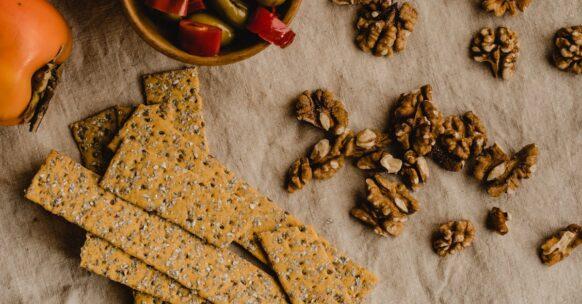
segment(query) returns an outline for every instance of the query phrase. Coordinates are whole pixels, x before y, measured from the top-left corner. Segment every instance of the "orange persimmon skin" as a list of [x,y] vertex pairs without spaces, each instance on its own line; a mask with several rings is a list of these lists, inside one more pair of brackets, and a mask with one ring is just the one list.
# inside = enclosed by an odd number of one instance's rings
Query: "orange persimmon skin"
[[32,95],[31,80],[34,73],[53,59],[58,64],[63,62],[69,57],[72,47],[72,37],[70,29],[61,14],[49,3],[45,0],[0,0],[0,125],[14,125],[24,123],[23,115],[30,101]]

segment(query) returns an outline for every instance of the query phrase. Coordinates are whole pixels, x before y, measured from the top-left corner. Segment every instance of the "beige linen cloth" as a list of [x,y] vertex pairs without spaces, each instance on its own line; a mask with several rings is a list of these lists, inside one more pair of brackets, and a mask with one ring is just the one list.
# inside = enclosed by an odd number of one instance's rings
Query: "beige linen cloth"
[[[210,151],[226,165],[306,223],[313,224],[320,233],[360,263],[372,269],[381,280],[369,299],[372,303],[582,303],[582,248],[551,269],[541,264],[536,251],[542,239],[570,223],[582,223],[582,77],[559,71],[548,62],[553,33],[562,26],[582,24],[582,0],[534,0],[524,15],[500,18],[480,12],[477,0],[412,0],[421,16],[405,52],[387,60],[362,53],[353,45],[355,8],[334,6],[327,0],[305,0],[293,26],[298,35],[295,43],[285,50],[272,47],[248,61],[223,67],[200,68]],[[109,0],[53,0],[72,25],[76,46],[52,105],[38,134],[29,134],[26,127],[0,128],[0,303],[93,303],[131,303],[130,290],[79,268],[79,254],[84,232],[25,200],[22,193],[48,152],[53,148],[78,159],[78,152],[67,125],[114,104],[141,103],[140,75],[184,66],[154,51],[136,35],[122,13],[120,2]],[[348,211],[365,191],[363,175],[350,164],[328,182],[314,182],[292,196],[284,190],[284,176],[289,165],[323,135],[319,131],[297,122],[293,116],[293,99],[304,90],[325,87],[335,92],[347,104],[353,128],[386,127],[388,111],[400,94],[432,83],[436,105],[447,115],[473,110],[485,121],[491,139],[511,151],[535,141],[541,153],[536,174],[513,195],[492,199],[467,174],[446,172],[432,163],[430,183],[416,194],[423,209],[409,219],[403,234],[397,238],[380,238],[350,217]],[[520,34],[521,51],[516,74],[510,81],[495,80],[486,66],[475,62],[467,55],[471,36],[483,26],[509,26]],[[430,236],[439,223],[456,219],[471,219],[478,229],[475,245],[456,256],[440,258],[431,251]],[[511,212],[510,233],[502,237],[483,228],[487,211],[495,205]]]

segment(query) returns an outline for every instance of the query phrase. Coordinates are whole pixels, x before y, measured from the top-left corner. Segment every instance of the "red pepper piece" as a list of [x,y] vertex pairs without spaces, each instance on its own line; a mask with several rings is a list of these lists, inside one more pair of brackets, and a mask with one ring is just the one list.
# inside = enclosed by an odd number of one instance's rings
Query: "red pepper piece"
[[207,9],[206,8],[206,6],[203,0],[189,0],[188,9],[188,14]]
[[284,48],[291,44],[293,42],[296,35],[288,26],[277,17],[275,13],[270,11],[263,7],[259,7],[255,13],[247,26],[248,30],[256,34],[264,40],[268,42]]
[[155,9],[165,13],[175,15],[182,16],[186,16],[188,13],[189,0],[145,0],[145,4]]
[[179,40],[181,48],[190,54],[207,57],[216,56],[220,51],[222,34],[222,30],[217,27],[197,22],[194,22],[188,19],[185,19],[179,22]]

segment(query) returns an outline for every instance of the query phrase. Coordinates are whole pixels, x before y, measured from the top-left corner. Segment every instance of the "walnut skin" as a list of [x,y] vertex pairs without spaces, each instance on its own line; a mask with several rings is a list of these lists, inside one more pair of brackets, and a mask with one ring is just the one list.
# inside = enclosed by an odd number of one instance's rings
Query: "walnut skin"
[[514,74],[516,67],[516,63],[519,56],[519,45],[517,33],[505,27],[498,27],[495,31],[490,28],[483,28],[473,38],[470,49],[472,58],[478,62],[484,62],[488,63],[493,73],[494,77],[501,78],[505,80],[510,78]]
[[472,245],[472,243],[475,239],[476,231],[472,223],[466,220],[462,220],[460,221],[451,221],[440,226],[438,230],[434,235],[433,240],[433,250],[440,256],[445,256],[449,254],[455,254]]
[[476,164],[473,174],[478,180],[483,181],[489,195],[493,197],[497,197],[504,193],[511,193],[519,187],[522,179],[529,179],[535,170],[539,151],[535,144],[531,144],[524,147],[517,153],[513,157],[509,158],[497,144],[485,150],[481,155],[476,158]]
[[348,114],[342,102],[338,100],[336,100],[331,92],[326,90],[316,90],[315,92],[305,91],[298,99],[296,105],[296,111],[298,120],[307,122],[317,127],[330,132],[336,135],[340,135],[345,132],[348,126],[349,122]]
[[507,234],[509,230],[508,228],[507,221],[509,221],[509,214],[494,206],[490,211],[488,215],[487,222],[487,226],[489,229],[494,231],[501,235]]
[[366,201],[353,208],[350,213],[353,217],[374,228],[374,232],[379,235],[386,236],[390,235],[395,237],[401,234],[408,216],[415,213],[419,210],[419,205],[416,199],[410,194],[405,186],[399,182],[393,181],[384,176],[378,174],[371,178],[366,179],[367,189],[367,197]]
[[576,224],[572,224],[558,232],[553,236],[547,239],[541,246],[539,251],[542,262],[547,265],[551,266],[561,261],[572,253],[571,252],[579,245],[582,244],[582,227]]
[[431,157],[442,167],[447,170],[456,172],[463,168],[466,161],[480,154],[487,142],[487,135],[486,130],[480,119],[472,112],[468,112],[461,116],[450,116],[445,119],[444,125],[444,131],[437,139],[437,143],[431,152]]
[[361,50],[367,53],[372,53],[376,56],[384,56],[391,57],[396,52],[401,52],[406,48],[407,38],[413,31],[418,18],[418,13],[408,2],[404,2],[401,6],[391,0],[369,0],[359,10],[355,27],[357,32],[356,37],[356,43]]
[[526,8],[530,5],[532,0],[483,0],[482,5],[483,9],[489,12],[493,12],[497,16],[503,16],[506,12],[513,16],[519,11],[524,12]]
[[401,95],[393,112],[393,118],[395,122],[393,128],[393,135],[396,141],[399,142],[404,152],[411,150],[420,156],[424,156],[431,152],[438,136],[444,132],[443,123],[443,117],[440,111],[436,108],[432,102],[432,89],[430,85],[425,85],[418,90],[413,92]]
[[559,30],[554,37],[554,44],[555,48],[553,54],[553,60],[556,66],[561,70],[568,71],[577,74],[582,74],[582,25],[577,25],[579,26],[566,27]]

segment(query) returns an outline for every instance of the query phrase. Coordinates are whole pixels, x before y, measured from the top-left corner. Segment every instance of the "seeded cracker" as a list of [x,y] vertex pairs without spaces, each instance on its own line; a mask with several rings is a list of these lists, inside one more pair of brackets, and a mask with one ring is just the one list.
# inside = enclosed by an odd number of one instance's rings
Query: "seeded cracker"
[[[180,135],[162,116],[138,114],[146,109],[156,106],[140,106],[131,119],[131,123],[126,124],[120,134],[124,134],[124,140],[131,139],[146,145],[164,144],[165,150],[159,152],[171,160],[177,160],[181,166],[188,169],[195,174],[200,174],[206,172],[206,176],[212,176],[217,186],[229,188],[248,206],[248,214],[243,217],[252,225],[236,242],[264,263],[268,262],[266,257],[256,237],[260,232],[274,231],[280,228],[304,226],[299,220],[282,209],[268,198],[239,178],[235,183],[229,181],[235,176],[223,166],[220,162]],[[344,276],[344,281],[354,299],[362,301],[376,284],[377,280],[373,274],[344,255],[322,238],[320,238],[327,250],[327,253],[334,262],[335,266]]]
[[[136,205],[176,224],[211,244],[221,248],[227,246],[241,234],[251,224],[240,217],[246,213],[240,209],[247,208],[238,196],[234,195],[229,186],[225,187],[213,181],[213,175],[204,176],[209,170],[201,171],[195,174],[179,165],[178,161],[173,161],[164,156],[166,150],[166,144],[160,141],[155,141],[151,144],[143,145],[135,141],[129,141],[123,143],[113,158],[109,167],[100,184],[103,188]],[[236,179],[229,179],[234,183]],[[229,171],[223,174],[228,175]]]
[[184,134],[184,136],[193,141],[208,152],[205,137],[205,125],[202,111],[203,103],[199,91],[200,84],[196,67],[148,75],[143,77],[143,83],[145,94],[146,104],[158,104],[166,102],[174,105],[176,109],[176,116],[173,122],[175,128]]
[[277,274],[283,287],[293,304],[312,303],[353,303],[347,291],[346,287],[342,282],[339,274],[328,257],[324,247],[319,241],[317,235],[310,227],[303,229],[294,227],[280,229],[274,232],[267,232],[260,234],[261,245],[267,254],[271,265]]
[[166,221],[118,198],[99,187],[98,182],[99,176],[84,168],[67,157],[53,151],[34,178],[26,193],[26,197],[51,212],[62,217],[86,230],[90,233],[109,242],[114,246],[139,259],[188,288],[197,292],[202,297],[214,303],[285,303],[284,296],[273,279],[255,266],[228,250],[221,250],[206,244],[189,233]]
[[71,124],[70,128],[81,155],[82,162],[85,167],[99,174],[104,173],[112,156],[111,152],[106,148],[107,144],[112,140],[119,127],[117,122],[116,109],[112,107],[105,110],[95,115],[80,121]]
[[168,303],[161,300],[150,295],[139,292],[134,292],[134,304],[166,304]]
[[198,304],[207,303],[205,300],[199,297],[191,291],[170,278],[147,265],[141,261],[132,257],[103,240],[88,234],[84,245],[81,250],[81,267],[82,267],[96,274],[103,276],[139,291],[147,293],[147,297],[154,299],[150,294],[154,295],[159,299],[157,303],[162,303],[162,299],[170,303],[175,304],[185,303]]

